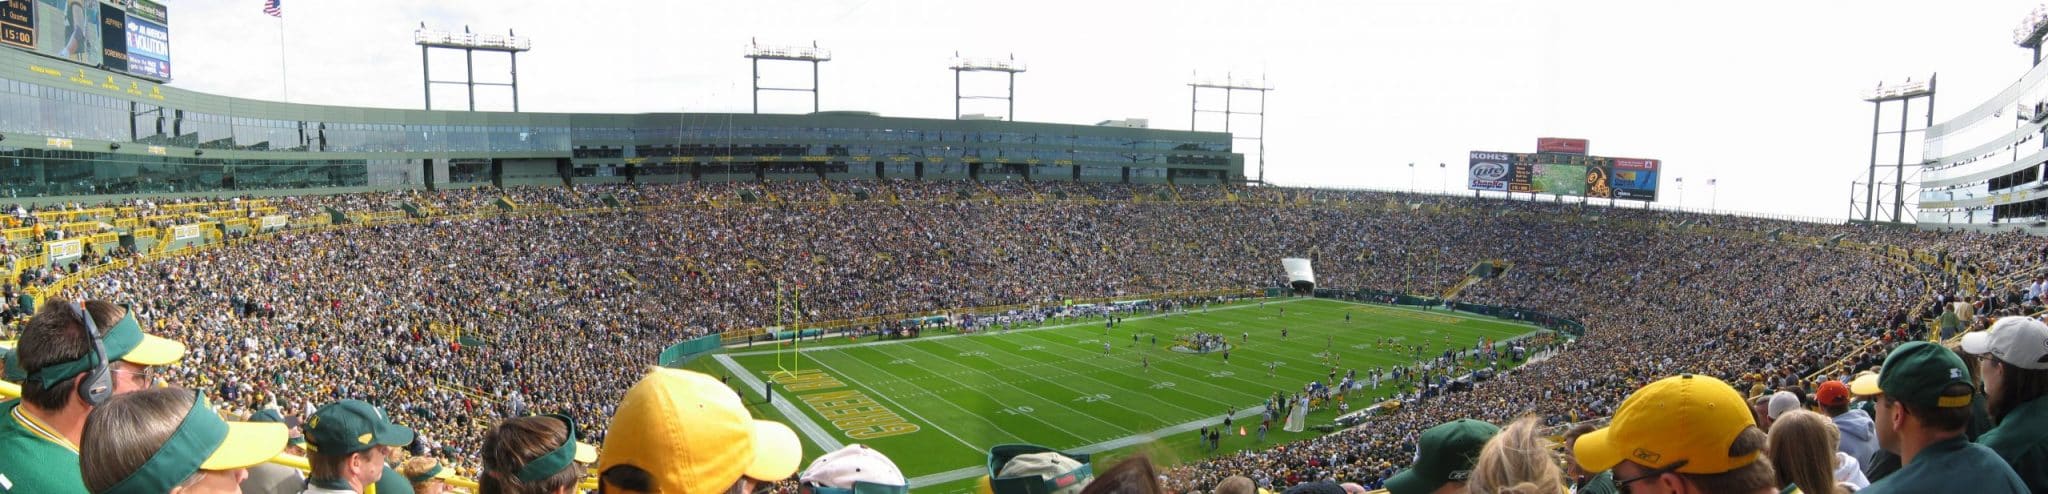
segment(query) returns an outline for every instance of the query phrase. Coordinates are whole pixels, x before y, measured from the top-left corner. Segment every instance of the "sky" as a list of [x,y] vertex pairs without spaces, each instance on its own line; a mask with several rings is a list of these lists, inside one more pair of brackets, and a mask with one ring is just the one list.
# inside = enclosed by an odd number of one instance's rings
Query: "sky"
[[[747,45],[819,45],[834,54],[821,68],[821,109],[872,111],[899,117],[949,118],[952,111],[952,57],[1014,57],[1029,68],[1016,79],[1017,120],[1089,124],[1108,119],[1146,118],[1154,128],[1190,129],[1190,81],[1233,76],[1269,84],[1264,160],[1266,180],[1283,185],[1462,191],[1468,150],[1533,152],[1537,136],[1586,138],[1594,155],[1662,159],[1661,205],[1830,218],[1848,216],[1851,181],[1863,180],[1871,157],[1872,105],[1860,96],[1878,83],[1940,76],[1934,116],[1938,123],[1996,94],[2026,72],[2031,53],[2012,44],[2012,30],[2038,3],[2013,0],[1812,2],[1518,1],[896,1],[415,0],[285,1],[282,20],[262,14],[262,0],[169,0],[175,87],[247,98],[321,104],[421,109],[421,50],[411,42],[415,28],[520,34],[534,46],[518,60],[521,110],[544,112],[749,112]],[[770,63],[762,66],[763,86],[800,87],[810,84],[808,65]],[[762,93],[763,113],[809,112],[808,93]],[[505,82],[506,57],[478,54],[475,67],[478,81]],[[437,80],[460,80],[460,52],[441,51],[430,61]],[[996,74],[969,74],[964,90],[971,95],[1001,94],[1005,81]],[[477,92],[478,110],[510,110],[509,90],[486,87]],[[436,86],[436,109],[463,109],[468,104],[460,86]],[[1258,137],[1256,116],[1237,116],[1230,127],[1239,137]],[[1001,100],[968,100],[964,113],[1002,114]],[[1192,124],[1202,130],[1223,130],[1222,115],[1205,112]],[[1245,140],[1248,175],[1258,176],[1257,141]],[[1206,92],[1201,107],[1220,110],[1222,92]],[[1908,162],[1919,161],[1917,133],[1908,143]],[[1887,140],[1881,160],[1895,160],[1897,141]],[[1232,109],[1258,111],[1241,92]],[[1896,126],[1896,105],[1879,118]]]

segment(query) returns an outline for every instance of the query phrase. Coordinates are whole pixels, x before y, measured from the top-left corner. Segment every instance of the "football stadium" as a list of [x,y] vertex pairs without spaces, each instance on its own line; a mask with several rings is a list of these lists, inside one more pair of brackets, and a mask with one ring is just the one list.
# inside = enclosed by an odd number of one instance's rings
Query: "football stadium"
[[[1474,97],[1527,125],[1405,118],[1428,84],[1374,80],[1368,98],[1330,87],[1352,69],[1273,47],[1228,53],[1318,68],[1276,79],[1242,72],[1140,88],[1138,76],[1056,71],[1011,57],[949,58],[954,114],[826,109],[823,93],[891,109],[907,91],[821,69],[865,63],[893,67],[908,51],[895,36],[817,28],[863,49],[773,45],[727,35],[750,29],[786,33],[790,27],[753,20],[691,33],[744,48],[746,70],[689,66],[580,78],[574,91],[549,89],[550,73],[618,54],[562,52],[513,33],[443,32],[423,23],[405,40],[287,46],[287,17],[316,32],[353,25],[340,6],[252,0],[219,7],[153,0],[0,0],[0,493],[2048,493],[2048,7],[1974,6],[1930,17],[1980,31],[2024,13],[2009,41],[2029,54],[2025,72],[1955,61],[1965,105],[1935,107],[1936,78],[1887,82],[1817,117],[1857,123],[1875,112],[1867,157],[1860,140],[1801,139],[1793,147],[1849,165],[1848,215],[1811,213],[1802,197],[1840,189],[1807,183],[1787,165],[1716,169],[1697,160],[1759,161],[1776,135],[1708,147],[1645,132],[1638,123],[1578,128],[1577,113],[1616,112],[1635,103],[1530,109]],[[1275,26],[1414,16],[1430,23],[1521,23],[1525,5],[1303,5],[1303,11],[1201,21],[1250,24],[1253,36],[1324,36]],[[275,28],[278,80],[325,88],[407,79],[419,47],[419,98],[360,90],[363,104],[261,89],[237,78],[270,68],[219,54],[262,44]],[[975,6],[841,1],[821,8],[830,23],[970,23]],[[502,19],[530,10],[520,1],[490,7],[364,4],[439,19]],[[1017,121],[1018,110],[1155,112],[1098,122]],[[606,102],[638,111],[521,111],[519,56],[526,55],[527,104]],[[626,87],[656,87],[710,100],[713,112]],[[1304,92],[1305,110],[1277,104],[1268,148],[1267,97]],[[1051,53],[1101,41],[1006,40]],[[922,41],[968,42],[965,30],[904,31]],[[1438,187],[1417,186],[1419,157],[1437,160]],[[1210,10],[1215,5],[1135,3],[1101,8]],[[1636,13],[1571,21],[1620,30]],[[1797,195],[1741,182],[1752,175],[1801,187]],[[781,15],[782,3],[705,8]],[[1444,59],[1513,64],[1446,47]],[[1554,83],[1477,90],[1573,92]],[[1131,72],[1181,73],[1163,63],[1118,66]],[[1608,7],[1556,5],[1549,19]],[[1568,33],[1528,49],[1575,46]]]

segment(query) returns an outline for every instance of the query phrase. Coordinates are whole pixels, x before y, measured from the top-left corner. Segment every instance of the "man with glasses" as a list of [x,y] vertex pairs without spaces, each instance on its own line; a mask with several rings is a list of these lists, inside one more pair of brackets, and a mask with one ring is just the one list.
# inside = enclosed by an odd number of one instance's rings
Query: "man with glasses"
[[184,344],[143,333],[135,314],[114,303],[98,300],[81,303],[50,299],[24,326],[17,348],[18,366],[8,365],[7,380],[21,383],[21,399],[0,404],[0,492],[86,493],[79,467],[79,449],[87,416],[99,403],[112,396],[146,389],[153,385],[153,367],[173,364],[184,357]]
[[1776,476],[1768,461],[1761,461],[1767,438],[1756,424],[1741,394],[1722,380],[1700,375],[1684,374],[1653,382],[1628,396],[1613,416],[1608,427],[1583,434],[1573,442],[1573,458],[1588,472],[1612,471],[1617,488],[1623,493],[1743,493],[1767,494],[1776,492]]
[[413,442],[415,435],[411,429],[392,424],[380,409],[359,400],[341,400],[319,408],[303,426],[307,440],[308,461],[312,469],[305,494],[353,494],[365,492],[365,488],[376,483],[388,470],[387,460],[393,447],[403,447]]
[[1971,442],[1963,435],[1971,417],[1970,407],[1976,391],[1964,362],[1947,348],[1929,342],[1909,342],[1894,349],[1885,361],[1880,374],[1859,378],[1849,386],[1857,395],[1874,396],[1877,435],[1882,449],[1898,454],[1904,467],[1859,492],[1874,494],[1932,492],[2021,493],[2030,492],[2008,464],[1989,448]]

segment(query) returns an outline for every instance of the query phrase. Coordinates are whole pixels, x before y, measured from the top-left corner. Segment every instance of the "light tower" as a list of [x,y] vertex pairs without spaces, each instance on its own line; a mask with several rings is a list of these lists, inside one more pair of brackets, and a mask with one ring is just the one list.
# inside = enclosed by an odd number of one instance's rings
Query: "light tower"
[[[819,48],[814,40],[810,47],[765,47],[751,41],[745,56],[751,62],[753,73],[751,80],[752,87],[753,113],[759,114],[759,95],[762,90],[777,91],[810,92],[813,97],[813,113],[819,111],[819,63],[832,60],[830,51]],[[812,86],[808,88],[763,87],[760,83],[760,64],[762,60],[775,61],[807,62],[811,65],[812,79]]]
[[[1010,121],[1016,121],[1014,110],[1015,76],[1027,70],[1024,64],[1016,61],[1013,53],[1008,59],[975,59],[963,58],[956,52],[950,68],[955,74],[955,119],[957,120],[962,116],[961,102],[965,99],[1001,99],[1006,101],[1008,108],[1004,118]],[[966,72],[1000,72],[1007,75],[1008,87],[1005,96],[968,96],[962,94],[962,74]]]
[[[425,109],[433,110],[431,103],[431,90],[434,84],[460,84],[465,86],[468,94],[468,111],[476,111],[475,87],[479,85],[494,86],[509,86],[512,91],[512,112],[519,112],[517,68],[517,54],[531,49],[530,40],[510,31],[505,35],[471,33],[467,25],[460,34],[428,29],[422,22],[415,32],[415,43],[422,48],[423,85]],[[430,74],[429,51],[435,48],[462,50],[465,54],[465,81],[434,81]],[[479,83],[474,80],[473,54],[477,51],[506,53],[510,58],[510,83]]]
[[[1221,113],[1224,117],[1224,132],[1230,132],[1232,119],[1236,115],[1254,115],[1258,117],[1259,134],[1254,137],[1240,137],[1233,134],[1233,140],[1251,140],[1258,141],[1258,182],[1264,184],[1264,124],[1266,120],[1266,93],[1273,89],[1265,80],[1263,76],[1257,81],[1235,79],[1227,73],[1223,80],[1198,80],[1188,84],[1191,90],[1191,106],[1190,131],[1196,131],[1197,116],[1201,113]],[[1249,112],[1235,111],[1232,105],[1232,95],[1239,91],[1249,91],[1258,94],[1259,105],[1257,110]],[[1202,109],[1199,104],[1199,96],[1202,89],[1215,89],[1223,91],[1225,100],[1222,110]]]

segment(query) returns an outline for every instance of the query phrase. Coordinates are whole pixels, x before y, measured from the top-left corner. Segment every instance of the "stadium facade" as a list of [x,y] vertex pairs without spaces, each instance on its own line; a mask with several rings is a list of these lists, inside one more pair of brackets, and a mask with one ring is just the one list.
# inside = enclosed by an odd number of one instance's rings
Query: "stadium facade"
[[1245,180],[1243,155],[1233,152],[1231,134],[1103,126],[881,117],[865,112],[827,112],[804,115],[676,113],[611,114],[427,111],[279,103],[193,92],[18,50],[0,51],[0,200],[24,202],[53,197],[84,198],[93,196],[341,193],[385,189],[593,183],[834,179],[964,179],[1157,183],[1212,183]]
[[[1992,97],[1980,102],[1955,117],[1929,126],[1924,135],[1916,221],[1921,228],[1999,230],[2023,229],[2036,233],[2048,233],[2048,222],[2044,222],[2044,214],[2048,214],[2048,182],[2042,170],[2048,159],[2048,99],[2048,64],[2041,64],[2040,50],[2036,48],[2033,63],[2024,75]],[[2023,47],[2039,46],[2046,19],[2037,13],[2024,22],[2015,41]]]

